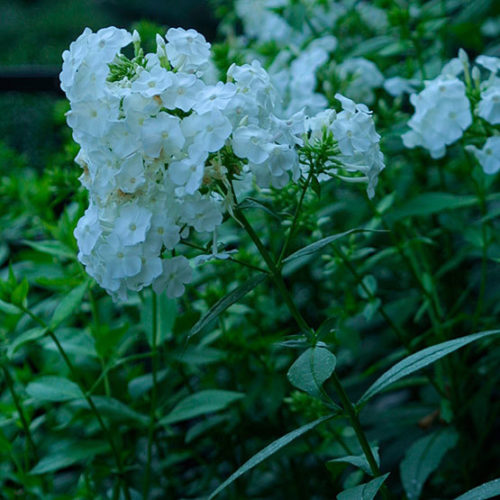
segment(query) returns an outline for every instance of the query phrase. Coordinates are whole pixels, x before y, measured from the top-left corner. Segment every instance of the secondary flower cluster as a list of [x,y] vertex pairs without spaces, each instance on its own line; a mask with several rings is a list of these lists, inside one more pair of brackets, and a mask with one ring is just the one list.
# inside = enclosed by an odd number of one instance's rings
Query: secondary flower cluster
[[[500,80],[497,76],[500,66],[500,59],[486,56],[479,56],[476,60],[477,65],[470,71],[467,55],[461,50],[459,58],[452,59],[443,69],[438,77],[425,83],[425,88],[418,94],[412,94],[410,100],[416,110],[408,124],[412,129],[402,136],[405,146],[410,148],[421,146],[428,150],[433,158],[440,158],[445,155],[446,147],[460,139],[473,122],[474,110],[476,115],[490,125],[500,125]],[[471,145],[467,148],[474,152],[485,172],[490,174],[500,170],[500,161],[498,156],[500,136],[488,137],[482,151]],[[479,67],[483,68],[488,75],[482,82]],[[476,106],[474,97],[475,93],[480,95]],[[466,84],[459,78],[463,73]]]
[[[138,291],[151,284],[157,292],[165,291],[170,298],[180,296],[191,277],[190,263],[183,255],[171,256],[181,240],[187,238],[190,231],[214,232],[233,202],[231,182],[236,179],[253,178],[260,187],[283,188],[291,179],[296,182],[306,168],[299,163],[298,151],[306,131],[306,118],[303,108],[292,114],[284,111],[279,93],[272,84],[269,75],[257,61],[240,66],[232,64],[227,73],[226,82],[214,81],[210,45],[195,30],[169,29],[164,39],[158,35],[156,53],[143,54],[138,33],[110,27],[94,33],[88,28],[64,53],[60,84],[72,104],[66,118],[81,149],[76,159],[83,169],[81,182],[89,190],[89,206],[75,230],[81,260],[89,274],[114,297],[125,298],[128,290]],[[368,110],[345,99],[344,109],[330,125],[348,170],[363,172],[369,181],[369,193],[373,194],[376,175],[384,165]],[[133,43],[135,56],[130,59],[121,53],[121,48]],[[223,258],[214,246],[214,257]]]

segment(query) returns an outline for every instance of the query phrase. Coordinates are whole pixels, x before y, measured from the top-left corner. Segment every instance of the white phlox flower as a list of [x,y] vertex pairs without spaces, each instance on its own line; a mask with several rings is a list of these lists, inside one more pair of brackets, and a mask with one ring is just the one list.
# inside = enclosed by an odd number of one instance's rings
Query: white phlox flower
[[[128,291],[138,291],[149,286],[172,297],[180,297],[191,278],[191,267],[186,257],[170,255],[191,232],[213,233],[222,222],[224,213],[232,213],[234,198],[230,183],[234,181],[236,192],[247,192],[254,178],[260,187],[282,188],[290,181],[297,182],[303,171],[297,149],[303,145],[306,126],[324,120],[319,116],[308,121],[303,109],[284,114],[280,95],[267,72],[258,61],[229,67],[226,82],[209,80],[210,45],[197,31],[178,28],[169,29],[165,38],[158,36],[156,52],[143,55],[138,34],[112,27],[93,33],[88,27],[64,54],[60,81],[71,105],[67,121],[80,148],[76,161],[82,168],[80,179],[89,194],[89,207],[74,230],[79,250],[78,257],[90,275],[116,299],[126,300]],[[346,100],[343,113],[326,112],[332,132],[338,141],[349,171],[361,171],[370,178],[378,146],[378,138],[367,109]],[[309,44],[309,53],[295,61],[295,78],[308,71],[308,95],[315,92],[314,70],[326,60],[336,44],[334,37],[326,36]],[[136,56],[128,59],[120,50],[132,42]],[[227,254],[214,249],[213,258],[224,259]]]
[[470,108],[470,103],[467,97],[464,83],[457,78],[440,76],[434,80],[425,82],[425,89],[418,94],[412,94],[410,98],[411,102],[415,108],[415,113],[408,123],[411,130],[402,136],[404,145],[410,149],[420,145],[428,150],[433,158],[440,158],[444,156],[447,147],[462,137],[463,133],[472,123],[472,116]]
[[473,152],[481,166],[486,174],[496,174],[500,169],[500,136],[492,136],[487,139],[482,149],[479,149],[473,146],[467,146],[467,149]]

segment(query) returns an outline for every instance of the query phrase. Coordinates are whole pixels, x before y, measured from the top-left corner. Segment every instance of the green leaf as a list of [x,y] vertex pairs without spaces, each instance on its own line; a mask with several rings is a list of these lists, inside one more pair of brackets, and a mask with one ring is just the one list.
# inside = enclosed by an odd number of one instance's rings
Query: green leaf
[[[409,216],[427,216],[445,211],[470,207],[479,203],[477,196],[471,195],[458,195],[442,192],[430,192],[419,195],[405,203],[402,207],[391,210],[387,215],[388,220],[393,222]],[[495,194],[487,198],[492,199],[499,196]]]
[[189,334],[188,338],[190,338],[198,333],[212,321],[233,304],[237,302],[267,278],[267,274],[260,274],[253,277],[242,285],[232,291],[214,304],[205,315],[203,315],[200,319],[192,328]]
[[228,407],[231,403],[244,397],[244,393],[222,390],[204,390],[188,396],[177,404],[169,414],[162,418],[159,422],[162,425],[166,425],[171,424],[185,420],[191,419],[198,416],[222,410]]
[[47,330],[48,329],[40,327],[36,327],[26,331],[19,335],[8,345],[7,352],[7,356],[11,359],[16,350],[26,343],[31,342],[38,339],[42,337],[46,334]]
[[12,292],[11,299],[12,303],[17,304],[21,306],[26,306],[26,298],[28,293],[29,287],[29,283],[25,277],[16,287]]
[[25,391],[34,399],[46,402],[60,402],[83,398],[83,394],[77,384],[65,378],[56,376],[44,376],[28,384]]
[[281,220],[281,218],[273,211],[266,205],[260,201],[254,198],[249,197],[239,203],[238,208],[242,210],[252,208],[257,208],[263,210],[277,220]]
[[69,259],[76,260],[76,254],[68,247],[59,241],[55,241],[51,240],[35,242],[27,240],[23,240],[22,244],[23,243],[40,252],[44,253],[63,259]]
[[367,483],[349,489],[342,492],[337,496],[337,500],[373,500],[383,483],[389,475],[389,473],[374,479]]
[[32,474],[43,474],[57,471],[83,461],[87,461],[95,456],[99,454],[108,452],[110,447],[109,443],[102,441],[84,439],[85,441],[77,441],[65,446],[61,449],[41,459],[30,472]]
[[[149,418],[134,410],[124,403],[114,398],[106,396],[92,396],[92,400],[100,414],[108,418],[115,423],[128,422],[134,422],[143,425],[147,425],[149,422]],[[88,402],[84,400],[72,402],[71,407],[90,409]]]
[[11,315],[15,315],[20,314],[23,312],[20,308],[13,304],[4,301],[0,299],[0,311],[6,314]]
[[304,391],[313,396],[317,397],[321,397],[321,386],[332,374],[336,365],[336,359],[334,355],[325,348],[317,346],[313,348],[309,348],[303,353],[299,357],[292,365],[288,371],[287,376],[291,384],[297,388]]
[[333,415],[328,415],[313,421],[283,436],[267,446],[251,458],[240,467],[209,496],[208,500],[212,499],[229,485],[241,476],[296,439],[316,427],[320,424],[333,417]]
[[[364,454],[359,455],[347,456],[337,458],[329,461],[328,463],[348,463],[362,470],[369,475],[373,475],[370,465]],[[372,452],[374,456],[376,462],[378,466],[380,466],[380,462],[378,450],[378,447],[371,447]]]
[[[135,399],[141,396],[151,390],[153,386],[153,377],[151,373],[139,376],[131,380],[128,384],[128,391],[131,397]],[[169,372],[168,368],[157,372],[157,382],[160,382],[164,380]]]
[[472,489],[456,498],[455,500],[486,500],[500,495],[500,478],[490,481]]
[[86,292],[89,282],[86,281],[75,288],[62,298],[61,302],[58,305],[55,310],[48,329],[53,330],[65,320],[73,314],[74,314],[77,309],[80,305]]
[[400,471],[402,483],[406,493],[408,500],[417,500],[420,496],[423,487],[425,482],[432,472],[436,470],[447,451],[454,447],[458,440],[458,435],[451,429],[444,429],[435,432],[416,441],[407,451],[404,458],[400,464]]
[[376,380],[362,396],[357,404],[364,403],[374,396],[382,391],[398,380],[414,372],[431,364],[445,356],[479,339],[492,335],[500,334],[500,330],[491,330],[477,333],[435,345],[424,349],[407,357],[395,365]]
[[283,260],[283,265],[295,259],[303,257],[309,255],[318,251],[339,239],[350,234],[367,231],[373,231],[367,229],[360,228],[356,229],[353,229],[334,235],[321,239],[293,253]]

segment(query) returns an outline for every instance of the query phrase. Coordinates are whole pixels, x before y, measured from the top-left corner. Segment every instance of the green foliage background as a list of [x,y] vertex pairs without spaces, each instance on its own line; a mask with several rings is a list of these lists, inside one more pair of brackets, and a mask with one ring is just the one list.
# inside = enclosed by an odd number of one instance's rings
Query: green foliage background
[[[230,261],[201,265],[182,299],[174,301],[145,292],[118,306],[88,277],[77,260],[73,230],[87,203],[73,160],[78,150],[65,123],[66,102],[39,96],[13,96],[17,116],[30,113],[31,140],[8,128],[4,120],[0,148],[0,378],[0,494],[1,498],[52,499],[118,498],[120,481],[127,484],[136,498],[205,498],[245,462],[275,440],[331,412],[315,393],[288,370],[308,345],[271,281],[252,281],[247,294],[233,291],[255,277],[263,262],[243,229],[229,219],[219,237],[247,266]],[[500,195],[497,177],[487,177],[458,144],[444,160],[432,161],[425,151],[404,149],[399,138],[412,111],[407,101],[394,100],[380,89],[373,107],[387,165],[372,203],[360,188],[330,181],[307,193],[289,253],[329,236],[357,228],[372,230],[350,233],[283,266],[284,279],[300,311],[336,358],[335,372],[355,402],[381,373],[412,353],[441,342],[497,328],[500,309],[498,220]],[[499,476],[500,450],[493,437],[500,432],[498,391],[500,350],[496,336],[488,336],[401,380],[359,409],[360,420],[372,448],[378,447],[381,471],[391,473],[385,482],[394,498],[452,498]],[[430,72],[464,47],[472,57],[487,51],[498,54],[498,31],[493,36],[479,27],[500,15],[495,2],[455,2],[423,2],[422,16],[410,22],[407,11],[393,1],[374,2],[388,11],[391,29],[383,41],[353,14],[347,16],[338,35],[342,51],[370,58],[388,75],[409,76],[418,69],[417,54]],[[299,437],[221,492],[220,498],[325,499],[370,480],[370,469],[360,457],[362,449],[344,412]],[[59,62],[60,52],[87,21],[92,27],[109,22],[110,12],[66,2],[53,11],[60,17],[37,17],[35,29],[54,35],[50,44],[39,44],[33,32],[19,30],[15,22],[0,34],[4,45],[15,36],[40,49],[27,55],[3,53],[1,62]],[[277,256],[292,220],[302,186],[291,185],[280,191],[259,192],[258,201],[241,208],[269,250]],[[216,48],[221,68],[239,55],[222,37]],[[325,391],[340,405],[331,377],[318,373]],[[216,1],[226,34],[232,5]],[[228,295],[237,301],[205,318],[211,307]],[[77,384],[82,384],[101,416],[107,435]],[[442,54],[433,54],[432,39],[443,39]],[[54,342],[55,336],[75,370],[71,371]],[[145,37],[155,27],[142,22]],[[324,68],[323,81],[330,79],[329,67]],[[152,449],[148,445],[148,432],[153,432]],[[153,384],[153,363],[158,370]],[[110,448],[109,435],[117,449]]]

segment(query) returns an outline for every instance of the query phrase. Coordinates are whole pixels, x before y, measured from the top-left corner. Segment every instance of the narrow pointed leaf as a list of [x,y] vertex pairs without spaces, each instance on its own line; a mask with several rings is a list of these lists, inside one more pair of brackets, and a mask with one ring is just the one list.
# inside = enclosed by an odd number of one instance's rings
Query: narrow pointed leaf
[[260,451],[246,462],[225,481],[209,496],[208,500],[212,499],[237,479],[250,470],[287,445],[299,437],[316,427],[320,424],[333,417],[333,415],[329,415],[320,418],[305,425],[283,436]]
[[435,345],[424,349],[407,357],[395,365],[376,380],[362,396],[358,402],[358,404],[364,403],[374,396],[388,387],[395,382],[406,376],[431,364],[449,354],[479,339],[492,335],[500,334],[500,330],[491,330],[477,333]]
[[77,384],[69,380],[62,377],[52,376],[38,377],[38,379],[28,384],[26,391],[29,395],[35,399],[47,402],[60,402],[83,398],[83,394]]
[[373,500],[383,483],[389,475],[389,473],[374,479],[369,482],[349,489],[342,492],[337,496],[337,500]]
[[325,348],[316,346],[308,349],[303,353],[299,357],[290,368],[287,375],[290,382],[293,386],[308,393],[313,396],[317,397],[321,397],[321,386],[332,374],[336,365],[336,359],[334,355]]
[[55,310],[49,326],[49,329],[53,330],[74,313],[80,305],[86,292],[89,283],[86,281],[75,288],[65,295]]
[[500,496],[500,478],[499,478],[483,484],[459,496],[454,500],[485,500],[493,498]]
[[[373,473],[369,464],[369,463],[364,454],[360,455],[340,457],[329,461],[328,463],[348,463],[362,470],[367,474],[373,476]],[[372,452],[374,456],[376,462],[378,466],[380,466],[380,462],[378,450],[378,447],[371,447]]]
[[402,483],[406,493],[408,500],[416,500],[420,497],[424,484],[427,479],[438,467],[447,451],[454,447],[459,439],[456,432],[451,429],[444,429],[433,433],[418,440],[408,449],[400,465],[400,471]]
[[237,302],[267,278],[267,274],[260,274],[255,276],[242,285],[238,287],[214,304],[204,316],[194,325],[189,334],[189,338],[197,334],[206,326],[228,308],[232,305]]
[[18,349],[25,344],[36,340],[43,337],[46,333],[48,329],[40,327],[35,327],[24,332],[16,337],[13,341],[9,343],[7,350],[7,355],[10,359],[16,351]]
[[228,407],[231,403],[244,397],[244,393],[222,390],[205,390],[188,396],[177,404],[170,413],[160,420],[158,424],[165,425],[171,424],[185,420],[191,419],[198,416],[222,410]]

